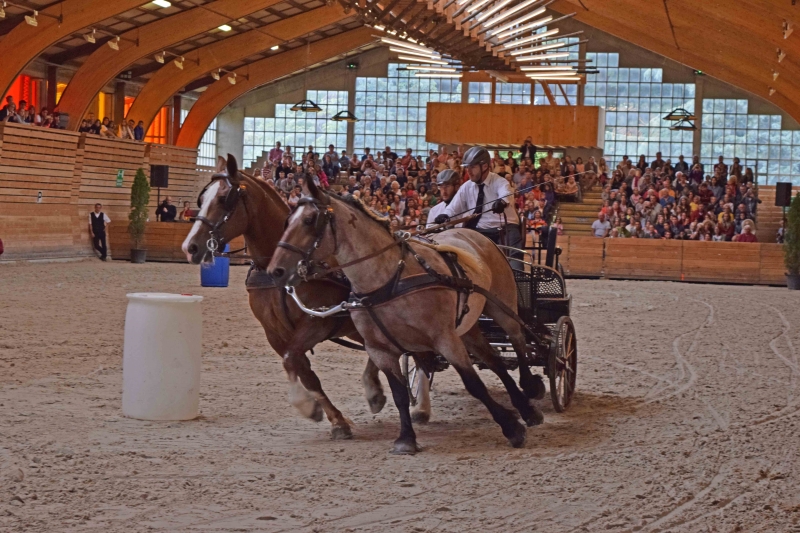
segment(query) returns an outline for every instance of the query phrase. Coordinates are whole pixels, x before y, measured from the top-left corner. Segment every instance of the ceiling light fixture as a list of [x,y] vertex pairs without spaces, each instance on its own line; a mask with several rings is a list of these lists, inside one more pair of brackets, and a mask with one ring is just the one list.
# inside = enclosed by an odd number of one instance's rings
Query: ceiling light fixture
[[773,81],[777,80],[777,77],[778,79],[780,73],[778,71],[774,71],[773,69],[772,75]]
[[[516,13],[536,3],[541,0],[527,0],[518,5],[500,14],[491,20],[487,21],[483,26],[484,30],[488,29],[497,24],[503,20]],[[540,14],[545,12],[544,8],[540,8]]]
[[539,54],[528,56],[524,56],[516,57],[514,60],[518,62],[531,62],[544,61],[552,59],[565,58],[569,57],[570,53],[568,52],[558,52],[560,53],[543,54]]
[[388,37],[381,37],[380,39],[383,43],[408,49],[426,53],[431,54],[438,54],[434,50],[417,44],[413,44],[405,41],[387,38]]
[[769,96],[771,96],[775,94],[776,90],[775,88],[771,87],[769,87]]
[[38,26],[38,21],[36,17],[38,16],[38,11],[34,10],[32,15],[27,15],[24,17],[27,24],[34,27]]
[[778,63],[782,62],[782,61],[786,56],[786,54],[782,49],[778,48],[777,51],[777,57]]
[[315,113],[323,111],[321,107],[311,100],[305,99],[299,102],[291,107],[290,110],[295,112],[300,111],[310,113]]
[[405,56],[399,55],[398,59],[406,61],[413,61],[425,63],[429,63],[435,65],[439,65],[446,66],[450,64],[445,61],[441,61],[433,59],[422,58],[422,57]]
[[414,77],[419,78],[461,78],[462,74],[458,73],[428,73],[416,72]]
[[167,8],[172,6],[171,2],[167,0],[153,0],[153,2],[152,3],[161,8]]
[[676,108],[663,117],[663,120],[672,121],[692,120],[696,120],[696,116],[684,108]]
[[220,70],[213,72],[211,72],[211,76],[215,81],[219,81],[221,77],[221,68]]
[[87,42],[91,44],[95,44],[96,42],[96,30],[92,29],[91,33],[84,34],[83,37]]
[[279,45],[275,45],[270,48],[270,50],[275,51],[279,49]]
[[355,115],[348,110],[344,110],[337,113],[331,118],[332,121],[354,123],[360,121]]
[[535,20],[524,25],[520,24],[545,13],[545,9],[541,8],[520,17],[492,31],[491,33],[499,38],[504,38],[510,35],[523,32],[530,29],[546,24],[552,21],[553,17],[549,15],[541,19]]
[[119,51],[119,47],[120,37],[116,36],[106,43],[108,44],[108,45],[112,50]]
[[579,76],[554,76],[556,75],[540,76],[528,75],[529,78],[536,81],[545,81],[549,80],[554,81],[580,81],[582,78]]
[[564,76],[577,76],[577,72],[569,70],[564,70],[562,71],[549,71],[531,72],[527,72],[526,76],[533,78],[539,77]]
[[477,22],[481,22],[487,19],[496,13],[511,2],[511,0],[502,0],[496,4],[490,9],[483,13],[477,17]]
[[466,10],[467,12],[472,13],[473,13],[482,7],[490,2],[492,0],[478,0],[475,4],[469,5]]
[[184,57],[180,56],[173,61],[174,64],[178,69],[183,70],[184,68]]
[[525,48],[523,48],[509,52],[509,55],[514,56],[520,55],[526,53],[534,53],[543,52],[549,50],[572,46],[576,43],[559,42],[554,44],[536,46]]
[[218,29],[224,32],[228,32],[232,30],[232,28],[231,26],[227,24],[223,24],[218,27]]
[[569,70],[573,70],[576,68],[573,66],[564,66],[551,65],[547,66],[526,66],[520,67],[520,71],[550,71]]
[[231,85],[235,85],[237,81],[237,75],[235,72],[230,74],[232,75],[227,78],[229,82]]
[[5,9],[7,6],[7,4],[5,0],[3,0],[0,4],[0,19],[4,19],[6,16]]
[[548,38],[558,34],[560,30],[558,28],[538,34],[535,34],[530,36],[509,42],[501,46],[500,49],[506,49],[541,40],[545,40]]
[[670,130],[676,131],[693,131],[697,129],[693,123],[687,119],[684,119],[669,127]]
[[426,66],[410,65],[405,68],[408,70],[424,71],[439,72],[445,72],[454,73],[458,71],[455,68],[449,67],[436,67]]
[[405,54],[427,58],[439,60],[443,58],[437,54],[421,52],[407,49],[403,49],[391,47],[390,46],[389,50],[396,53],[401,54]]
[[166,52],[162,51],[154,56],[155,61],[160,64],[164,64],[165,60]]

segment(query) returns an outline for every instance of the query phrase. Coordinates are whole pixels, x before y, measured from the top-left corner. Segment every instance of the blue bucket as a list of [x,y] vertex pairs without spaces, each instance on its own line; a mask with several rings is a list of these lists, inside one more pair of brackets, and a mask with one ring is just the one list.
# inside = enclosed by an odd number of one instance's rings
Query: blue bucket
[[[213,263],[205,263],[201,264],[201,286],[206,287],[228,287],[229,281],[230,260],[226,257],[216,257]],[[230,251],[229,245],[225,245],[224,253]]]

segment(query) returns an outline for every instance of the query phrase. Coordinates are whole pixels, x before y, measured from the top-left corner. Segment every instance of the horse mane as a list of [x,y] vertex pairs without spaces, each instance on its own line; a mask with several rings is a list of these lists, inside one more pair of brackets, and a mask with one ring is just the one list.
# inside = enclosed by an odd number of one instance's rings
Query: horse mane
[[327,194],[332,199],[344,203],[360,211],[381,225],[388,230],[391,224],[391,219],[388,217],[382,217],[376,213],[360,200],[350,195],[344,196],[340,196],[333,194]]
[[248,176],[240,172],[239,175],[240,180],[244,180],[247,185],[259,188],[268,198],[270,200],[278,206],[284,207],[288,214],[289,208],[273,188],[269,186],[266,182],[256,178]]

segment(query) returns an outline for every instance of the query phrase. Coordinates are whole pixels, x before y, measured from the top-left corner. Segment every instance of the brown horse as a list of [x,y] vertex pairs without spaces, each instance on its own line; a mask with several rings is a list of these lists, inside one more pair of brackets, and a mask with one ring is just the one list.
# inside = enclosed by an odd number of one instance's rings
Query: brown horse
[[[227,161],[219,156],[217,172],[200,197],[201,207],[197,220],[183,244],[182,249],[190,262],[196,264],[213,259],[213,252],[207,245],[223,247],[239,235],[244,235],[248,253],[252,257],[256,268],[264,272],[273,253],[290,210],[275,190],[264,182],[239,173],[235,158],[229,154]],[[316,318],[303,313],[294,302],[288,301],[282,285],[278,288],[272,287],[249,288],[249,300],[252,311],[263,327],[270,345],[283,359],[283,364],[289,380],[289,400],[306,417],[320,421],[324,411],[332,425],[331,434],[334,439],[352,438],[352,433],[348,421],[323,392],[320,382],[305,353],[323,340],[346,337],[363,342],[349,317]],[[327,280],[320,280],[302,284],[297,290],[303,302],[312,302],[316,306],[331,306],[348,298],[350,287]],[[378,368],[368,360],[362,379],[368,403],[373,413],[380,412],[386,400],[378,376]]]
[[[472,365],[468,351],[477,356],[500,377],[515,407],[529,425],[540,424],[544,418],[519,389],[478,327],[478,319],[482,312],[493,318],[509,335],[518,352],[525,353],[525,338],[520,326],[502,307],[517,312],[517,291],[513,273],[503,253],[486,237],[468,229],[452,229],[436,235],[437,246],[417,241],[399,241],[389,231],[388,220],[379,218],[357,200],[326,195],[309,180],[308,186],[311,196],[301,199],[269,264],[268,271],[278,284],[295,284],[304,276],[303,269],[314,268],[321,261],[335,261],[351,281],[353,292],[369,303],[364,307],[354,307],[350,312],[357,329],[364,339],[369,356],[387,377],[401,420],[400,437],[395,441],[392,453],[413,454],[418,450],[409,409],[409,395],[398,361],[403,352],[430,352],[442,354],[460,375],[468,391],[484,403],[513,447],[524,445],[525,429],[514,413],[493,400]],[[462,267],[474,284],[489,291],[500,303],[475,292],[470,292],[465,307],[459,292],[437,280],[453,271],[439,251],[450,251],[457,254]]]

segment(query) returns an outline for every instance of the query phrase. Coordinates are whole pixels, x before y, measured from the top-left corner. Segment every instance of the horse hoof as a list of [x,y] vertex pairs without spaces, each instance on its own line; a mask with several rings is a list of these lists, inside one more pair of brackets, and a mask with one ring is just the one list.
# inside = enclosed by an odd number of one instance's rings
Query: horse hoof
[[353,438],[353,435],[351,429],[348,425],[338,425],[332,427],[331,432],[331,436],[332,440],[348,440]]
[[544,417],[542,412],[538,408],[531,404],[529,413],[525,419],[527,426],[530,427],[540,425],[544,422]]
[[416,423],[425,424],[429,423],[430,417],[430,413],[423,411],[415,411],[411,413],[412,422]]
[[536,400],[540,400],[544,398],[546,394],[546,388],[543,380],[541,376],[537,374],[534,374],[531,379],[525,380],[524,383],[521,379],[520,385],[527,397]]
[[392,450],[389,452],[394,455],[413,455],[420,450],[419,446],[417,445],[415,441],[407,442],[409,441],[401,441],[399,440],[394,443]]
[[368,398],[367,397],[368,404],[372,413],[375,414],[380,413],[386,403],[387,399],[383,393],[380,393]]
[[523,425],[516,421],[510,432],[503,431],[510,445],[515,448],[520,448],[524,446],[526,434],[526,429]]
[[315,402],[314,408],[311,414],[310,419],[316,422],[322,422],[324,415],[324,411],[319,403]]

